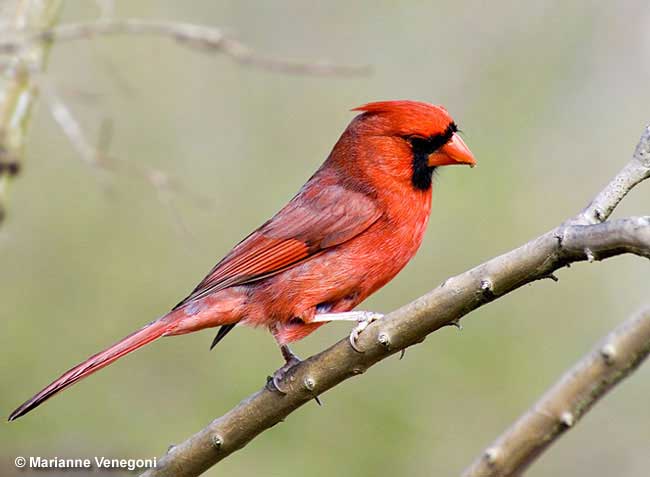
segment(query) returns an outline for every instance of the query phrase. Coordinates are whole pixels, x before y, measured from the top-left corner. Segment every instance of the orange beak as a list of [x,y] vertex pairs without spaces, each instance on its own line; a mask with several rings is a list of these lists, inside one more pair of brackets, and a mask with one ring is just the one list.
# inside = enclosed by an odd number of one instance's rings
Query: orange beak
[[454,133],[449,141],[437,151],[428,156],[428,164],[430,167],[439,166],[459,164],[466,164],[473,168],[476,164],[476,161],[472,153],[458,134]]

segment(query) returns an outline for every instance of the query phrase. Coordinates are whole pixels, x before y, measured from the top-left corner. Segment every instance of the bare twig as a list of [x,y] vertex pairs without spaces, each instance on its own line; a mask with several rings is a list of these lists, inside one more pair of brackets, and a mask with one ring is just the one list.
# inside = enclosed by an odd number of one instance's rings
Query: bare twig
[[623,379],[631,374],[650,354],[650,306],[637,315],[628,320],[612,332],[587,355],[570,370],[528,411],[523,415],[502,435],[463,473],[464,477],[500,477],[519,476],[545,450],[580,419],[594,404]]
[[[448,280],[432,291],[369,326],[360,337],[358,344],[364,352],[356,353],[345,339],[291,369],[286,379],[287,394],[283,395],[263,389],[243,401],[236,407],[181,444],[173,447],[158,462],[158,467],[145,472],[143,476],[196,476],[245,445],[262,432],[281,421],[294,410],[348,378],[361,374],[369,367],[395,353],[424,340],[427,335],[446,325],[458,323],[461,318],[473,310],[531,282],[553,276],[553,272],[573,262],[598,260],[624,253],[631,253],[650,258],[650,217],[633,217],[615,221],[590,225],[565,223],[520,247]],[[646,129],[633,160],[650,153],[650,130]],[[625,184],[621,197],[640,181],[620,181]],[[610,213],[620,200],[613,199],[612,203]],[[622,171],[631,170],[628,164]]]
[[72,111],[58,93],[54,85],[43,75],[33,72],[33,80],[41,92],[43,99],[55,121],[83,161],[92,168],[104,185],[108,185],[109,172],[113,172],[118,166],[127,169],[130,174],[140,177],[153,187],[160,204],[168,210],[173,220],[176,231],[185,239],[195,239],[189,228],[185,223],[182,216],[175,207],[173,201],[174,195],[184,195],[192,200],[197,206],[202,207],[209,203],[207,199],[196,194],[175,181],[166,173],[160,170],[125,161],[117,161],[109,156],[108,150],[112,136],[112,122],[105,118],[101,123],[96,148],[90,143],[81,125]]
[[95,149],[87,139],[82,129],[80,124],[66,104],[60,97],[55,88],[45,77],[35,74],[34,73],[33,78],[41,92],[43,96],[44,101],[48,104],[50,113],[62,131],[84,162],[92,166],[98,166],[100,163],[99,151]]
[[92,167],[104,184],[108,184],[108,173],[113,171],[119,166],[127,169],[129,173],[140,177],[153,187],[156,193],[159,203],[168,210],[173,220],[177,232],[184,238],[196,239],[174,205],[173,200],[174,195],[183,195],[193,200],[194,204],[201,208],[210,202],[206,198],[202,197],[173,180],[168,174],[160,170],[125,161],[117,161],[109,156],[108,150],[112,136],[112,122],[105,118],[101,123],[96,148],[90,143],[81,125],[72,111],[58,93],[54,85],[43,75],[33,72],[33,80],[41,92],[51,114],[57,124],[84,162]]
[[223,30],[213,27],[168,21],[139,19],[114,19],[106,18],[98,21],[82,23],[71,23],[33,33],[27,33],[17,38],[0,41],[0,54],[17,54],[31,45],[74,40],[102,36],[124,34],[161,36],[170,38],[185,46],[205,51],[223,53],[239,63],[285,73],[320,75],[354,75],[367,74],[370,68],[365,65],[342,65],[324,61],[309,62],[295,61],[282,58],[271,58],[259,54],[241,42],[225,34]]
[[637,146],[632,159],[592,201],[582,212],[568,222],[573,223],[591,224],[602,222],[608,219],[615,208],[633,187],[642,181],[650,177],[650,125],[648,125]]

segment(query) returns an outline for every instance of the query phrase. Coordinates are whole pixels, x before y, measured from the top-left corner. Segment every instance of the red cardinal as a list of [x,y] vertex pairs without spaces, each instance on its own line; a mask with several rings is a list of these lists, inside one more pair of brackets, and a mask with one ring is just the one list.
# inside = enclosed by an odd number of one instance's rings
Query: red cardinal
[[275,373],[274,382],[277,388],[284,371],[297,360],[286,344],[303,338],[328,321],[352,319],[360,322],[349,337],[353,348],[359,332],[379,315],[349,311],[393,278],[414,255],[421,244],[430,213],[433,171],[440,166],[458,164],[475,165],[474,157],[457,133],[457,127],[445,108],[422,102],[406,101],[387,101],[366,104],[354,110],[362,112],[351,122],[324,163],[284,208],[241,242],[215,266],[191,294],[168,313],[68,371],[10,414],[9,421],[14,420],[38,406],[53,395],[159,337],[179,335],[211,327],[221,326],[212,344],[212,348],[237,324],[268,327],[281,348],[287,364]]

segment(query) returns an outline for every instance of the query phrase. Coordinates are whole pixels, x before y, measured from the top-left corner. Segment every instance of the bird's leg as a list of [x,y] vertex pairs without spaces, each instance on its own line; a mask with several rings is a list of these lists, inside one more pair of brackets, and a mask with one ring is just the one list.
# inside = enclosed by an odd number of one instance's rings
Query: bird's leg
[[329,313],[316,314],[311,322],[347,321],[357,321],[358,323],[356,327],[351,332],[349,338],[350,344],[355,351],[360,352],[362,351],[357,347],[357,341],[360,334],[366,329],[368,325],[377,320],[383,318],[384,315],[379,313],[364,311],[349,311],[351,312]]
[[283,344],[284,345],[280,345],[280,350],[285,361],[284,365],[274,372],[273,376],[269,378],[267,383],[270,389],[278,392],[282,394],[287,394],[280,386],[280,383],[284,378],[289,370],[294,366],[300,363],[301,359],[292,352],[288,346]]

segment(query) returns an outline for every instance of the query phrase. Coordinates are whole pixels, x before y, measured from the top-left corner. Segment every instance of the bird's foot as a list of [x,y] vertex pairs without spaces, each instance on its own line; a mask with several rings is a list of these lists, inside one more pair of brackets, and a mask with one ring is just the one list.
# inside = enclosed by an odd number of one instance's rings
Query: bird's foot
[[[302,362],[302,360],[298,356],[293,353],[287,345],[281,345],[280,347],[282,354],[285,359],[285,364],[280,368],[274,372],[273,376],[269,376],[267,379],[267,383],[266,387],[271,391],[276,392],[283,395],[287,394],[287,391],[283,389],[280,384],[292,368]],[[319,406],[322,406],[322,402],[318,396],[314,396],[314,399]]]
[[362,352],[362,350],[358,348],[357,343],[360,334],[373,322],[379,319],[383,318],[383,314],[372,312],[358,312],[361,314],[357,320],[358,322],[357,326],[352,330],[349,336],[349,341],[351,346],[354,350],[358,352]]
[[285,360],[285,364],[273,373],[273,376],[269,376],[267,380],[267,388],[272,391],[275,391],[281,394],[286,394],[286,391],[282,389],[280,383],[283,381],[287,374],[291,369],[302,361],[299,357],[292,352],[289,347],[281,344],[280,349]]

